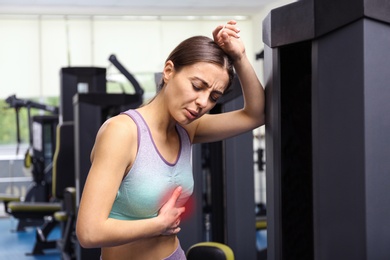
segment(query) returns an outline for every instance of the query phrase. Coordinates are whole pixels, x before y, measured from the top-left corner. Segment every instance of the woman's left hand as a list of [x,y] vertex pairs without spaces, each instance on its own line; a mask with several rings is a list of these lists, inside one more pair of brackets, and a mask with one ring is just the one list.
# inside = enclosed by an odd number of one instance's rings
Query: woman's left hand
[[231,19],[227,24],[217,26],[213,32],[213,36],[214,40],[234,61],[241,59],[245,54],[245,48],[239,34],[241,30],[236,26],[237,22]]
[[162,232],[161,230],[161,235],[169,235],[176,234],[182,229],[179,227],[180,223],[180,219],[182,214],[184,213],[185,209],[184,207],[177,207],[176,205],[182,191],[182,187],[177,187],[172,194],[170,198],[162,207],[159,211],[157,218],[161,220],[163,228]]

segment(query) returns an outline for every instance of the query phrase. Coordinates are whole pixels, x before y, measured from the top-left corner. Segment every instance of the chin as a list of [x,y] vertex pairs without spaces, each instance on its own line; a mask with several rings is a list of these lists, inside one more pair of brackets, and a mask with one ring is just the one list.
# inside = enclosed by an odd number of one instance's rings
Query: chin
[[188,125],[194,122],[197,118],[195,119],[188,119],[186,116],[183,120],[177,121],[177,123],[183,126],[186,125]]

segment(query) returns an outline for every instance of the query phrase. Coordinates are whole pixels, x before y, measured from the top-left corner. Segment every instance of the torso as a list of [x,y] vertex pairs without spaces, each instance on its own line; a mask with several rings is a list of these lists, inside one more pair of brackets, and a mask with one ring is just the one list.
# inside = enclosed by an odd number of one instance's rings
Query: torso
[[174,252],[178,246],[178,240],[176,236],[159,236],[138,241],[120,246],[103,248],[101,250],[102,259],[105,260],[158,260],[166,258]]
[[193,192],[193,181],[191,159],[191,144],[188,136],[184,129],[177,125],[177,134],[179,135],[180,145],[179,153],[175,155],[176,159],[173,163],[166,160],[160,152],[155,143],[150,130],[140,114],[133,110],[125,112],[138,124],[138,139],[139,145],[136,157],[131,169],[123,180],[120,186],[110,214],[111,218],[126,220],[131,220],[151,218],[157,216],[158,211],[161,207],[169,198],[176,187],[181,186],[183,191],[178,200],[178,206],[183,206]]
[[[191,143],[188,135],[183,128],[178,129],[175,148],[169,152],[169,147],[167,144],[165,150],[161,148],[160,144],[152,137],[152,131],[139,126],[139,120],[143,120],[141,114],[134,112],[130,112],[131,116],[134,121],[138,120],[138,135],[140,142],[148,142],[152,141],[153,148],[149,147],[143,151],[140,143],[138,149],[136,157],[133,162],[130,170],[124,178],[120,187],[109,217],[126,220],[139,219],[155,217],[158,213],[159,209],[169,197],[174,188],[180,185],[184,188],[182,194],[177,203],[183,205],[192,193],[193,187],[193,183],[191,159]],[[175,235],[171,236],[161,236],[149,238],[123,245],[114,247],[101,248],[102,258],[105,260],[115,259],[148,260],[164,259],[174,252],[178,245],[178,238]],[[149,140],[145,141],[145,137],[152,138]],[[160,170],[154,170],[155,167]]]

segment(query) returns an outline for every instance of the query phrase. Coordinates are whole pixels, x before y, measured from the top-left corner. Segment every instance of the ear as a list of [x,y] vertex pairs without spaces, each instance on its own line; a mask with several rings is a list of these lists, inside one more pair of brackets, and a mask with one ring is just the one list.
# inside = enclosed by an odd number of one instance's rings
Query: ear
[[165,64],[163,72],[163,77],[164,83],[166,83],[168,82],[171,77],[172,79],[172,77],[174,73],[174,65],[172,61],[170,60],[168,60]]

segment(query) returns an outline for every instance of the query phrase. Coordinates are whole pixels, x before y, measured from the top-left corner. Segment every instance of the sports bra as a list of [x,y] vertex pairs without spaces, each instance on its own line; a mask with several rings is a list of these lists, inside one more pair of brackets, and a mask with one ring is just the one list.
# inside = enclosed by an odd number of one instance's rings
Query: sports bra
[[180,185],[182,188],[182,192],[177,202],[178,207],[184,205],[193,192],[193,187],[194,183],[193,178],[191,158],[192,154],[192,145],[187,132],[182,126],[176,124],[176,128],[180,141],[180,147],[178,156],[176,162],[172,163],[167,162],[162,156],[155,145],[150,129],[140,113],[135,110],[129,110],[122,113],[130,116],[137,126],[138,148],[134,163],[125,177],[122,181],[118,191],[109,216],[111,218],[126,220],[133,220],[151,218],[157,216],[159,210],[171,196],[174,189]]

